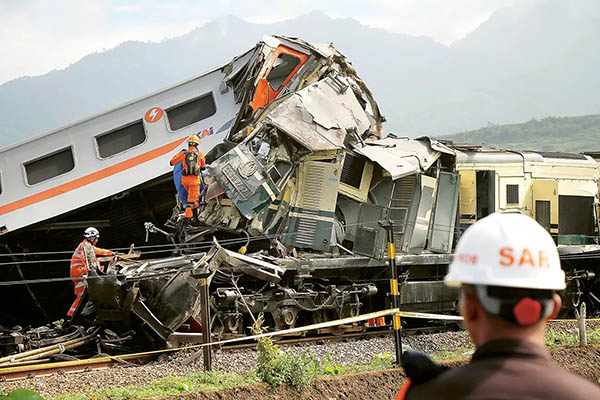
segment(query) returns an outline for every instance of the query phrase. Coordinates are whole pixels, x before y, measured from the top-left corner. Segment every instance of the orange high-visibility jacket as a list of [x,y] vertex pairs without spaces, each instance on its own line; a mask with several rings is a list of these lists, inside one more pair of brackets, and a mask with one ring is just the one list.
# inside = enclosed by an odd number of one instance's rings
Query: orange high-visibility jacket
[[[199,152],[197,148],[191,147],[187,150],[183,150],[178,153],[171,159],[170,164],[172,166],[180,162],[183,164],[185,169],[185,155],[186,151],[198,152],[198,168],[202,170],[206,167],[205,155],[201,152]],[[199,185],[200,180],[198,176],[197,180]],[[182,175],[182,180],[184,176],[191,176],[189,175]]]
[[77,295],[83,294],[87,285],[86,279],[90,268],[101,269],[96,256],[113,256],[115,252],[96,247],[88,241],[84,239],[78,246],[72,256],[70,267],[70,276],[75,284],[74,293]]

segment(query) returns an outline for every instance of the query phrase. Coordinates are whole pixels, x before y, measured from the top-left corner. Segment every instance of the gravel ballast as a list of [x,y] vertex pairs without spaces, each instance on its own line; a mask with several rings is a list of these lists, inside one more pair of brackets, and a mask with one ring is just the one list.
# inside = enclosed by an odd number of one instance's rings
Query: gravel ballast
[[[45,397],[53,397],[63,394],[88,392],[103,388],[147,385],[156,380],[172,376],[185,376],[203,369],[202,356],[185,367],[181,362],[195,352],[195,349],[168,354],[145,366],[131,367],[113,367],[108,369],[68,374],[37,377],[8,382],[0,383],[0,388],[10,391],[19,388],[27,388],[35,390]],[[285,351],[300,352],[308,351],[320,358],[330,354],[334,362],[339,365],[369,364],[377,354],[387,353],[394,354],[394,342],[391,335],[366,339],[354,339],[339,342],[325,341],[318,344],[314,343],[288,346],[281,346]],[[467,332],[461,331],[407,336],[403,338],[403,345],[428,354],[443,351],[453,351],[472,348]],[[242,350],[214,351],[213,365],[215,369],[225,372],[246,373],[257,369],[257,352],[251,348]],[[549,326],[557,333],[576,333],[576,322],[555,322]],[[588,331],[600,329],[600,322],[589,322]]]

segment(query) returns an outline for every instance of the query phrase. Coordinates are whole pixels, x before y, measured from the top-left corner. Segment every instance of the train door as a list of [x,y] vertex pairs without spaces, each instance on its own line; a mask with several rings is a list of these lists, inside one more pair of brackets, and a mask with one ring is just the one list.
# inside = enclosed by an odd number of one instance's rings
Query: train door
[[476,171],[476,214],[477,220],[485,217],[490,214],[494,213],[496,210],[496,202],[495,200],[496,196],[495,171]]
[[558,182],[552,179],[532,179],[532,190],[534,218],[541,225],[550,233],[553,235],[558,235]]
[[437,194],[434,209],[434,214],[428,239],[427,249],[435,252],[446,253],[450,252],[454,236],[454,231],[456,218],[459,189],[460,175],[448,172],[440,172],[438,181]]
[[476,171],[464,170],[460,172],[459,201],[460,223],[462,228],[464,229],[476,221],[477,215],[476,188]]
[[407,253],[418,254],[422,252],[425,247],[427,237],[435,199],[435,193],[437,186],[437,179],[426,175],[417,174],[418,181],[413,196],[413,201],[408,213],[405,231],[405,235],[403,239],[402,251]]

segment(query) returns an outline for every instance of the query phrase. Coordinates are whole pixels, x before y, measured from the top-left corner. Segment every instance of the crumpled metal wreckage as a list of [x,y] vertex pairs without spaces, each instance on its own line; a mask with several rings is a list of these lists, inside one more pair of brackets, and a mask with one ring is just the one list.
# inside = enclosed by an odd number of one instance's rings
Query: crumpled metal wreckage
[[[226,141],[207,154],[205,206],[191,225],[171,223],[183,244],[206,243],[215,235],[226,233],[229,238],[239,238],[239,252],[221,246],[212,247],[216,252],[209,265],[214,274],[211,286],[211,305],[214,321],[213,330],[225,336],[243,334],[252,314],[265,313],[272,329],[284,329],[297,325],[356,315],[366,309],[383,309],[386,296],[374,296],[387,287],[386,253],[386,232],[379,222],[390,219],[396,227],[395,242],[400,251],[418,257],[423,253],[450,253],[454,236],[460,176],[455,170],[455,151],[442,143],[429,138],[411,139],[382,134],[383,118],[372,94],[349,62],[331,45],[315,45],[296,39],[277,37],[272,45],[267,41],[258,46],[247,64],[227,77],[239,98],[249,102],[236,119],[236,128]],[[287,71],[297,71],[290,75],[273,72],[290,60],[281,46],[305,54],[301,65],[287,65]],[[407,291],[405,305],[431,295],[424,286],[414,285],[414,292]],[[437,308],[452,307],[452,292],[448,290]],[[283,86],[285,90],[274,95]]]
[[[211,331],[223,338],[245,335],[252,316],[263,312],[272,330],[345,317],[385,307],[385,296],[374,296],[388,289],[386,258],[386,232],[378,222],[389,219],[396,225],[395,245],[405,253],[419,254],[426,251],[448,253],[452,247],[459,177],[453,169],[455,151],[428,137],[415,140],[382,134],[383,117],[371,92],[345,57],[331,45],[311,44],[301,40],[276,36],[266,38],[253,49],[247,63],[227,75],[222,90],[232,90],[242,106],[234,121],[231,135],[207,154],[205,206],[192,224],[185,224],[175,218],[166,225],[176,230],[168,233],[147,223],[149,232],[159,232],[179,241],[183,253],[186,245],[210,241],[221,232],[247,243],[239,253],[215,243],[208,252],[149,261],[118,262],[115,273],[89,278],[89,297],[96,310],[95,323],[123,338],[130,334],[157,348],[164,345],[199,313],[199,284],[194,271],[210,271]],[[108,347],[121,348],[125,345],[119,342],[104,342]],[[428,296],[422,288],[415,286],[415,296]],[[448,194],[434,197],[435,191]]]

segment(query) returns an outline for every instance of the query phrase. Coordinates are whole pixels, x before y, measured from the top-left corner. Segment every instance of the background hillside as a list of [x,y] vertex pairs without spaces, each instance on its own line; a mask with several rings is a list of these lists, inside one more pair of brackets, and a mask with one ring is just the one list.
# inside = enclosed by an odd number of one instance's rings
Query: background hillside
[[575,152],[594,151],[600,151],[600,115],[591,115],[576,117],[549,117],[539,120],[533,119],[523,124],[490,125],[486,127],[453,135],[445,135],[437,138],[449,139],[457,143],[482,143],[489,147],[520,150],[559,151]]
[[110,50],[89,55],[67,68],[36,77],[24,77],[0,85],[0,105],[3,117],[0,121],[0,146],[15,142],[109,108],[224,64],[233,57],[250,48],[266,34],[280,34],[300,37],[310,41],[331,42],[350,59],[374,93],[382,111],[388,120],[384,130],[410,136],[442,134],[471,130],[482,126],[540,119],[552,115],[568,116],[600,113],[600,75],[597,70],[600,60],[597,40],[600,36],[600,2],[589,0],[542,0],[535,7],[500,11],[463,39],[447,47],[426,37],[413,37],[367,27],[351,19],[333,19],[319,12],[272,24],[253,24],[231,16],[220,18],[202,26],[183,36],[158,43],[126,42]]

